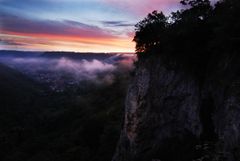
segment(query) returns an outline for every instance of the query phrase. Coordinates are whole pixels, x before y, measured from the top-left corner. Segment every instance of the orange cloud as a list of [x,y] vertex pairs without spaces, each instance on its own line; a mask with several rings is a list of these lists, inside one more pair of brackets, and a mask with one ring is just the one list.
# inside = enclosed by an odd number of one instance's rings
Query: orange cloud
[[[11,40],[15,43],[13,47],[21,48],[25,47],[26,49],[33,50],[47,50],[54,51],[52,50],[63,51],[68,51],[91,52],[134,52],[134,44],[131,37],[121,38],[90,38],[74,36],[58,35],[44,34],[36,33],[38,34],[26,33],[10,32],[4,31],[3,34],[7,36],[4,37],[6,41],[8,39],[6,37],[12,37]],[[8,47],[11,48],[11,46]]]
[[72,50],[79,51],[108,52],[112,51],[133,52],[134,50],[134,45],[131,37],[127,36],[115,35],[113,31],[108,30],[104,30],[98,27],[89,25],[74,21],[67,20],[61,21],[48,21],[50,20],[41,21],[33,20],[11,15],[0,16],[0,20],[4,23],[2,23],[0,33],[6,35],[1,40],[3,43],[2,48],[12,49],[41,50],[65,50],[63,51]]

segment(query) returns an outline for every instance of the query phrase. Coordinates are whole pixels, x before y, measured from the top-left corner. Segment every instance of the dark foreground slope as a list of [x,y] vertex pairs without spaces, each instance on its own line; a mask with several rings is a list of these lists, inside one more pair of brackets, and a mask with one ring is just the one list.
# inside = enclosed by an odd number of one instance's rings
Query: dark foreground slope
[[48,161],[52,160],[59,161],[100,161],[111,160],[118,138],[120,130],[120,122],[122,115],[122,110],[125,94],[125,90],[127,77],[122,78],[118,77],[112,85],[98,85],[85,82],[81,82],[84,87],[77,87],[73,90],[67,90],[62,93],[56,93],[49,91],[44,87],[35,82],[18,72],[0,64],[0,96],[0,155],[1,161]]
[[[41,96],[44,88],[43,88],[38,84],[17,71],[1,64],[0,65],[0,113],[1,123],[0,121],[1,129],[1,133],[10,128],[9,125],[12,126],[11,125],[19,123],[25,119],[23,118],[27,118],[28,116],[20,118],[20,117],[23,113],[28,111],[31,107],[30,107],[26,105],[31,105],[32,106],[34,103],[34,99],[36,99]],[[6,148],[1,147],[2,151]]]
[[19,102],[17,103],[22,103],[26,102],[30,100],[32,96],[34,96],[41,92],[41,89],[40,85],[28,78],[19,72],[4,65],[0,64],[0,76],[1,74],[0,83],[0,88],[1,86],[0,95],[1,95],[0,102],[1,100],[1,105],[14,103]]
[[240,50],[239,46],[240,42],[240,18],[240,4],[238,0],[224,0],[217,3],[215,7],[211,6],[209,0],[183,0],[182,3],[187,9],[173,13],[172,17],[168,18],[163,14],[155,11],[142,21],[136,25],[136,34],[134,40],[137,43],[136,48],[139,60],[138,61],[135,75],[128,92],[125,108],[125,119],[118,147],[112,161],[228,161],[240,161],[240,116]]

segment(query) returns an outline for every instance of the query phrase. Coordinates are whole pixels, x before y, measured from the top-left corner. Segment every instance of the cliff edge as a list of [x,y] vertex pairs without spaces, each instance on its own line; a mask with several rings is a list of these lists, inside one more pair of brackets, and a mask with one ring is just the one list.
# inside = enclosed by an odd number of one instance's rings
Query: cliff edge
[[175,65],[167,65],[162,62],[161,57],[157,56],[150,57],[146,59],[139,59],[135,74],[127,94],[125,109],[125,117],[120,139],[117,149],[112,161],[187,161],[200,159],[217,160],[228,160],[235,161],[240,158],[240,92],[240,57],[236,55],[230,56],[223,56],[217,60],[212,61],[211,65],[206,68],[206,75],[200,79],[188,70]]
[[136,44],[136,53],[139,59],[136,65],[136,71],[129,89],[126,100],[125,111],[125,117],[121,135],[117,149],[112,161],[240,161],[240,116],[240,42],[240,0],[225,0],[219,1],[213,6],[210,0],[182,0],[181,3],[185,9],[174,12],[169,16],[164,15],[163,12],[154,11],[136,25],[134,40]]

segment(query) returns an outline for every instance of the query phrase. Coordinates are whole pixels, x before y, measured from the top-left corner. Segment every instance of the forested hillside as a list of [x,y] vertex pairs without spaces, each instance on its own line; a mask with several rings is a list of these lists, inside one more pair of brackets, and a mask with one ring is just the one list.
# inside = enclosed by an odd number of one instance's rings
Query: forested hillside
[[0,111],[0,149],[1,161],[47,161],[51,160],[64,161],[93,161],[91,160],[100,161],[111,160],[120,132],[120,123],[122,116],[128,76],[118,76],[112,85],[101,85],[83,81],[79,87],[75,86],[75,90],[69,89],[61,93],[56,93],[50,90],[45,86],[35,81],[13,69],[0,64],[0,104],[1,102]]

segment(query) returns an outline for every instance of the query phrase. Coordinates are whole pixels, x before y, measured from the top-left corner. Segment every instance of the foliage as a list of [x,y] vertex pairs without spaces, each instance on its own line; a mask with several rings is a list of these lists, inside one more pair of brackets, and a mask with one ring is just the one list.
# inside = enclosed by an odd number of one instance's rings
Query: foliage
[[239,20],[240,12],[240,1],[236,0],[224,0],[217,2],[213,7],[209,0],[182,0],[181,3],[185,9],[174,12],[168,17],[161,12],[154,11],[136,25],[136,33],[134,39],[136,43],[136,52],[140,58],[140,55],[160,55],[162,59],[166,58],[179,63],[176,64],[182,64],[190,69],[194,69],[200,73],[204,73],[205,68],[214,60],[218,59],[219,55],[226,54],[228,55],[240,53],[239,43],[240,41],[240,18]]
[[136,50],[139,52],[143,52],[147,50],[147,49],[159,44],[160,44],[160,36],[164,36],[164,32],[167,26],[167,19],[163,13],[162,12],[158,13],[157,11],[154,11],[150,14],[148,14],[147,18],[137,24],[136,25],[136,36],[134,37],[134,41],[137,42],[136,46]]

